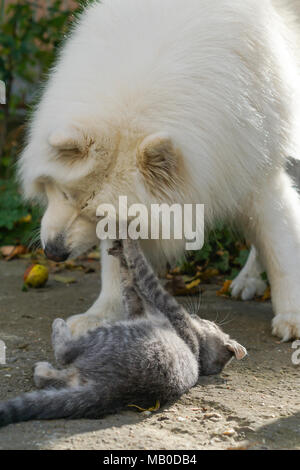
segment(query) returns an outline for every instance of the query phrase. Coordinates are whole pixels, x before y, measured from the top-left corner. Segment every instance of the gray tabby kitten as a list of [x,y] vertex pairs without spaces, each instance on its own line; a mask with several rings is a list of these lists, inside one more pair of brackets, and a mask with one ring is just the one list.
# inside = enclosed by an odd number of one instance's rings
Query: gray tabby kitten
[[57,318],[53,324],[52,342],[56,360],[61,369],[56,369],[48,363],[43,362],[36,365],[34,376],[36,386],[45,390],[28,393],[20,397],[0,403],[0,427],[15,422],[37,419],[74,418],[98,418],[106,414],[116,412],[132,404],[145,408],[149,408],[159,401],[161,405],[174,401],[196,384],[199,376],[219,373],[235,354],[236,359],[242,359],[246,354],[245,348],[232,339],[213,323],[190,314],[170,295],[163,288],[145,258],[137,242],[128,240],[121,242],[115,242],[110,254],[119,258],[122,281],[122,291],[124,308],[127,319],[113,324],[108,323],[78,338],[73,338],[65,321]]

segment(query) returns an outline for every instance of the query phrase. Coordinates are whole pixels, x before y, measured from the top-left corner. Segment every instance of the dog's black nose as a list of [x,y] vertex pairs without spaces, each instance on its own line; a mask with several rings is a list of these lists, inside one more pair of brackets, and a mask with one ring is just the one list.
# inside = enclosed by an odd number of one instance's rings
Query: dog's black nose
[[45,247],[44,252],[47,258],[53,261],[60,262],[64,261],[69,257],[70,253],[66,248],[63,241],[62,237],[58,237],[52,241],[48,242]]

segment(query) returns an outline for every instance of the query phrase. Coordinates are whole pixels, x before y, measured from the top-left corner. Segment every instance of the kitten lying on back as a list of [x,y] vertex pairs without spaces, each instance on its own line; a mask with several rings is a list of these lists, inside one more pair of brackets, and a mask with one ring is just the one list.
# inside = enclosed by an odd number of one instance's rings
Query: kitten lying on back
[[40,363],[36,365],[34,377],[36,386],[45,390],[28,393],[20,397],[0,403],[0,427],[15,422],[37,419],[74,418],[97,418],[109,413],[116,412],[131,404],[146,408],[154,405],[158,399],[162,405],[178,398],[196,384],[199,376],[219,373],[235,354],[238,360],[247,354],[245,348],[232,339],[213,323],[188,314],[176,300],[164,290],[142,253],[137,242],[127,240],[115,243],[109,254],[119,257],[122,281],[122,297],[127,320],[104,325],[79,338],[73,339],[66,323],[60,319],[54,320],[52,339],[55,356],[58,364],[66,368],[56,369],[48,363]]

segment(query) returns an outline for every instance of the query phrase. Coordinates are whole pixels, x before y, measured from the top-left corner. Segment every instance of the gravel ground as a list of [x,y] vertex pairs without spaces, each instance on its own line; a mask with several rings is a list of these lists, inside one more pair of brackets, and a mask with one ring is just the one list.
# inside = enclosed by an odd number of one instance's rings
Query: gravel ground
[[[205,318],[225,322],[223,329],[247,347],[249,356],[241,362],[233,361],[220,376],[205,378],[192,390],[174,405],[154,413],[128,411],[99,420],[55,421],[20,423],[0,430],[0,449],[158,449],[300,449],[300,366],[293,365],[291,343],[282,344],[271,335],[272,308],[270,303],[242,302],[216,297],[217,286],[209,285],[205,287],[200,314]],[[72,277],[76,277],[77,282],[69,285],[58,283],[52,277],[45,288],[22,292],[22,276],[27,263],[24,259],[8,262],[0,261],[0,338],[7,344],[7,364],[0,367],[0,399],[5,399],[33,389],[32,368],[36,361],[53,359],[50,343],[50,330],[53,319],[57,317],[66,318],[72,314],[84,312],[97,296],[99,289],[99,273],[72,272]]]

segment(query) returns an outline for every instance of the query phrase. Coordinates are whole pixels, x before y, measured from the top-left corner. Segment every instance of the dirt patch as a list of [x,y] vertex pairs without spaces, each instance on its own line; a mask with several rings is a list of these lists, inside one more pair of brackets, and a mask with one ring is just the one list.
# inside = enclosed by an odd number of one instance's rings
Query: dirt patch
[[[249,355],[243,362],[233,361],[221,376],[202,379],[199,385],[172,406],[151,414],[128,411],[99,420],[55,421],[20,423],[0,430],[0,449],[200,449],[227,449],[231,448],[260,449],[300,449],[300,368],[292,364],[291,358],[293,351],[290,343],[282,344],[271,335],[272,308],[270,303],[241,302],[216,297],[216,286],[205,286],[200,313],[202,317],[224,323],[223,329],[247,347]],[[73,272],[78,282],[68,285],[58,283],[52,277],[45,288],[22,292],[22,276],[27,263],[22,260],[0,263],[0,338],[7,344],[7,364],[0,367],[0,399],[5,399],[33,389],[32,368],[35,362],[43,360],[53,360],[50,342],[51,321],[58,317],[66,318],[72,314],[84,312],[97,297],[100,285],[98,272],[88,274]]]

